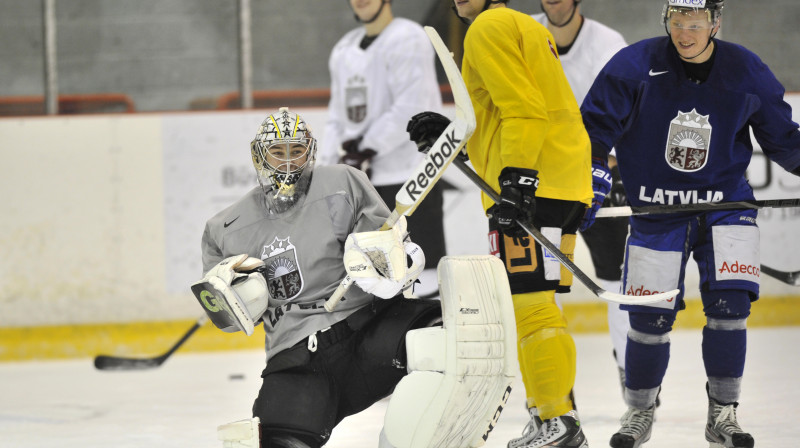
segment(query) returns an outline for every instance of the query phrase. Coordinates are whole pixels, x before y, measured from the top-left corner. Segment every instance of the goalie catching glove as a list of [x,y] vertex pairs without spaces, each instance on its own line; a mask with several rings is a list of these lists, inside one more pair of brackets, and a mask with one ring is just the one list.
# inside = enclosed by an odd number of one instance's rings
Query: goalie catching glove
[[192,291],[215,326],[226,332],[244,331],[248,336],[253,335],[255,324],[260,320],[268,305],[268,291],[265,277],[260,270],[264,265],[262,260],[243,254],[226,258],[207,272],[204,278],[191,286]]
[[[366,292],[385,299],[392,298],[412,285],[424,268],[425,260],[424,255],[420,247],[407,239],[406,224],[406,218],[402,215],[393,228],[386,230],[354,233],[349,235],[345,243],[345,251],[343,259],[345,268],[348,274],[359,287]],[[406,256],[411,257],[412,265],[408,267]]]

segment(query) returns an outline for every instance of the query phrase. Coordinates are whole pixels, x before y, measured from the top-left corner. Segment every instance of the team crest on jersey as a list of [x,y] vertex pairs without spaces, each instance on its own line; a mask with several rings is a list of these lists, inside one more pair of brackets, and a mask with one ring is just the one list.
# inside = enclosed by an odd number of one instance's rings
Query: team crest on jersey
[[670,166],[679,171],[688,172],[694,172],[703,168],[707,163],[709,155],[710,139],[712,128],[708,121],[709,115],[701,115],[693,108],[691,112],[685,112],[679,111],[677,116],[671,121],[667,140],[665,157]]
[[261,258],[264,262],[266,267],[265,272],[267,283],[271,299],[283,301],[291,300],[298,296],[302,290],[303,286],[303,279],[297,258],[297,253],[294,245],[289,241],[289,237],[282,239],[276,237],[270,245],[264,246]]
[[360,123],[366,118],[367,112],[367,89],[366,82],[363,76],[358,75],[354,75],[347,80],[347,86],[345,89],[345,101],[347,116],[350,121],[354,123]]
[[558,54],[554,46],[550,40],[549,37],[547,40],[550,50],[555,57],[557,60],[558,58]]

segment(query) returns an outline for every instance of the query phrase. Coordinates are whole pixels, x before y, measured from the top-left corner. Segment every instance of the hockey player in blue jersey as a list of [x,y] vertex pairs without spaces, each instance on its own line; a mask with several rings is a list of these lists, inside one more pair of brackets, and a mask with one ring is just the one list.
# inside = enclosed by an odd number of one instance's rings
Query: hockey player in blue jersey
[[[593,157],[605,157],[614,146],[628,198],[632,206],[746,200],[754,197],[744,174],[753,152],[750,130],[768,157],[788,171],[800,176],[800,132],[791,117],[791,107],[783,100],[784,88],[758,56],[741,46],[714,39],[721,26],[723,0],[668,0],[662,15],[667,36],[644,40],[619,51],[601,71],[582,105],[582,115],[592,143]],[[702,350],[707,378],[708,414],[705,437],[712,447],[754,447],[754,439],[739,426],[736,415],[746,354],[746,320],[759,293],[759,233],[755,209],[631,217],[622,282],[626,294],[649,294],[678,287],[682,291],[675,300],[650,306],[628,306],[631,328],[627,340],[625,398],[629,408],[622,418],[620,430],[610,438],[612,448],[637,448],[649,439],[652,430],[654,406],[669,360],[669,335],[677,313],[683,307],[685,266],[691,254],[699,267],[700,291],[707,322],[703,330]]]

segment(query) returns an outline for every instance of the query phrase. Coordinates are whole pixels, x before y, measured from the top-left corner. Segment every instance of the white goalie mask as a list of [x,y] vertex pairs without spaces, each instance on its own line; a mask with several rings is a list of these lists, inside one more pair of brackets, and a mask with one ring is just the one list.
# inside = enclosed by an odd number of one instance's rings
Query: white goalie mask
[[251,145],[252,160],[258,176],[258,180],[267,198],[267,205],[271,211],[278,213],[286,211],[300,200],[307,192],[315,159],[317,145],[310,129],[305,120],[297,114],[289,111],[288,107],[282,107],[263,121]]

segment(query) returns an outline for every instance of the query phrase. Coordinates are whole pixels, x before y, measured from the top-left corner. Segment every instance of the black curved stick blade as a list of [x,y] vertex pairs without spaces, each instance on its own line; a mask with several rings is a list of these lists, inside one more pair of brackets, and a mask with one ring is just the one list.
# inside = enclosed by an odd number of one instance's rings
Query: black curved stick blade
[[143,370],[158,367],[163,363],[163,359],[161,357],[155,358],[128,358],[100,355],[94,358],[94,366],[99,370]]

